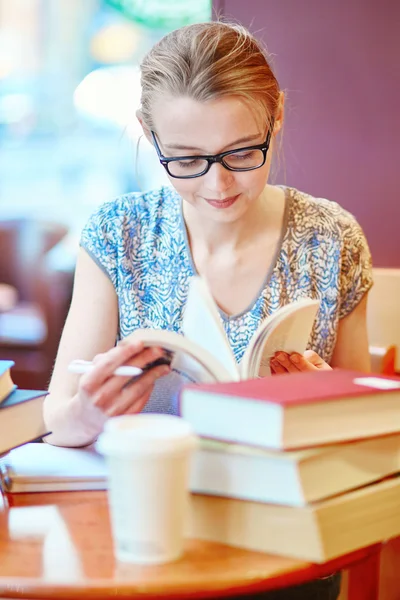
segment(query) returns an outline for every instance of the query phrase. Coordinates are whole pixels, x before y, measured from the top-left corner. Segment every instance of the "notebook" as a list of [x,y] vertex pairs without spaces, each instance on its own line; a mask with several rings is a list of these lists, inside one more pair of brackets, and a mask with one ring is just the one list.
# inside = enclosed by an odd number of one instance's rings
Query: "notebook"
[[45,443],[29,443],[13,450],[8,454],[0,458],[0,485],[5,492],[15,493],[30,492],[93,490],[103,490],[107,488],[106,467],[103,457],[97,453],[93,445],[82,448],[66,448],[55,446]]

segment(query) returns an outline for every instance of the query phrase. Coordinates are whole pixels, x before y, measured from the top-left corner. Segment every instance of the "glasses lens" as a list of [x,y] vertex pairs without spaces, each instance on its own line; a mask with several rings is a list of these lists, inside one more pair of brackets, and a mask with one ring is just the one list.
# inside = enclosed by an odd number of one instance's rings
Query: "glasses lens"
[[262,165],[264,161],[264,155],[262,150],[256,149],[251,150],[234,152],[227,155],[223,158],[223,162],[229,167],[235,170],[246,170],[256,168]]
[[194,158],[195,159],[186,159],[168,162],[168,170],[172,176],[180,177],[191,176],[199,174],[206,170],[207,166],[207,162],[206,160]]

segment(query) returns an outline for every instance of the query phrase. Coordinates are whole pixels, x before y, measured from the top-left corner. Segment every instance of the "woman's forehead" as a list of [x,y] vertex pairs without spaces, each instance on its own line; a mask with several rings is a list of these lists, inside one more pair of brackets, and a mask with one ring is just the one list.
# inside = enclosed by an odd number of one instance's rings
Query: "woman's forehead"
[[164,145],[192,145],[196,142],[196,147],[203,148],[206,143],[208,148],[213,141],[226,143],[247,137],[263,135],[265,131],[265,123],[261,122],[260,115],[249,103],[238,97],[230,96],[201,102],[187,97],[171,97],[160,99],[153,105],[153,119],[156,131]]

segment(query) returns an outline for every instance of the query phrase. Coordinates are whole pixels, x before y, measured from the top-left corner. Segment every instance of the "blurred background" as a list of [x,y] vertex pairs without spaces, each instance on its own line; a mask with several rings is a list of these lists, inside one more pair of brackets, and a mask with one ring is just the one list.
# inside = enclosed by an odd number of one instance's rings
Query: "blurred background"
[[135,171],[135,151],[139,132],[135,117],[135,110],[139,104],[140,90],[138,65],[149,48],[168,31],[188,22],[211,19],[211,0],[172,1],[150,0],[123,1],[101,0],[0,0],[0,135],[1,151],[0,174],[0,203],[2,215],[45,215],[78,229],[97,205],[121,193],[151,186],[163,175],[157,161],[141,161],[139,175]]
[[123,193],[156,187],[167,179],[152,148],[140,134],[135,114],[140,99],[139,63],[149,48],[167,32],[183,25],[211,19],[211,0],[0,0],[0,358],[14,359],[13,378],[20,387],[46,387],[71,296],[73,272],[80,231],[89,216],[98,205]]

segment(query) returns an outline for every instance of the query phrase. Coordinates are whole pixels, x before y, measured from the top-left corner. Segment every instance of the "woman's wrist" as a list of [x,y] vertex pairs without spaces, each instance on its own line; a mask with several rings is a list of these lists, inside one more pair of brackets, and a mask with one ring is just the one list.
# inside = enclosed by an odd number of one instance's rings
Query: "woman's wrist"
[[44,417],[46,425],[51,433],[50,435],[46,436],[45,441],[53,445],[75,447],[88,445],[94,441],[101,432],[108,417],[99,408],[95,406],[87,399],[83,399],[77,394],[71,398],[57,403],[52,402],[50,397],[46,398],[44,409]]

